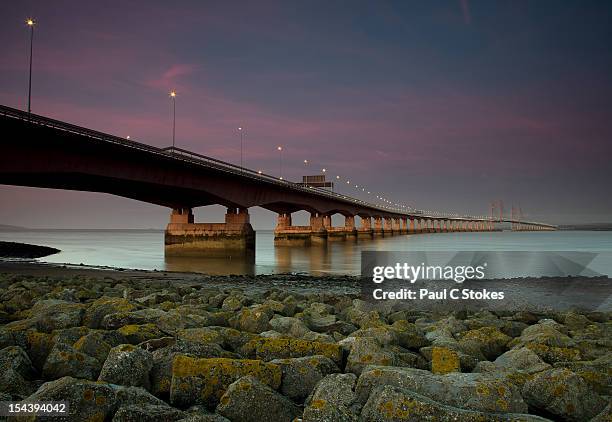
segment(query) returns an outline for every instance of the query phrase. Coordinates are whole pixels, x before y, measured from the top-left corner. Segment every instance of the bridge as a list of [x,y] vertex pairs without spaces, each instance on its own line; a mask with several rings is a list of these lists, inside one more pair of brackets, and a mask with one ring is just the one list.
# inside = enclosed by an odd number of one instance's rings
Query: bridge
[[[0,184],[106,193],[168,207],[172,210],[165,234],[165,251],[167,255],[196,255],[218,257],[254,254],[255,234],[250,223],[248,209],[257,206],[278,213],[274,239],[277,244],[306,244],[355,238],[441,232],[494,231],[499,223],[510,223],[513,230],[556,230],[554,225],[522,220],[428,212],[376,204],[325,189],[292,182],[178,148],[157,148],[141,143],[4,106],[0,106],[0,130],[4,133],[0,158]],[[224,223],[195,223],[192,208],[214,204],[227,207]],[[298,211],[310,212],[310,225],[293,226],[291,214]],[[334,214],[343,214],[345,225],[333,228],[330,217]],[[355,222],[355,216],[361,217],[359,228]]]

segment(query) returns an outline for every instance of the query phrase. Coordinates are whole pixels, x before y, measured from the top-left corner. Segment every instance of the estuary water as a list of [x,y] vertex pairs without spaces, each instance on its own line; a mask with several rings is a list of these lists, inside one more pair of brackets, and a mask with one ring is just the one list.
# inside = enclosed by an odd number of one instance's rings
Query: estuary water
[[254,260],[230,259],[170,258],[164,256],[163,231],[139,230],[26,230],[22,231],[0,231],[0,240],[35,244],[61,249],[60,253],[43,258],[38,261],[53,263],[133,269],[196,272],[218,275],[229,274],[262,274],[283,273],[342,274],[359,275],[362,251],[571,251],[592,252],[598,254],[589,267],[602,274],[612,274],[612,232],[596,231],[519,232],[447,233],[404,235],[355,241],[330,241],[324,246],[274,246],[272,230],[260,230],[256,231],[256,255]]

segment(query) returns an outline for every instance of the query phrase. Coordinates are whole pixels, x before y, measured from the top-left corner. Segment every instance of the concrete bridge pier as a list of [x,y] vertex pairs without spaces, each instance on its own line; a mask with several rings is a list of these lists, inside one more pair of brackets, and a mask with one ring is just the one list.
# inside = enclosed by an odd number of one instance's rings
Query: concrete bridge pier
[[277,224],[274,231],[274,241],[276,245],[305,245],[310,243],[312,231],[311,226],[292,226],[292,218],[290,213],[280,213],[277,217]]
[[397,235],[401,233],[401,226],[400,219],[398,218],[392,218],[391,220],[392,226],[392,230],[394,235]]
[[408,218],[406,217],[402,217],[400,220],[401,227],[400,228],[400,233],[403,234],[408,234]]
[[373,232],[374,236],[384,236],[383,221],[382,217],[378,216],[374,216],[374,225]]
[[[416,233],[415,220],[414,218],[409,218],[409,223],[408,232],[409,234],[413,234]],[[417,222],[418,224],[418,219]]]
[[385,236],[389,235],[390,236],[394,235],[393,234],[393,225],[392,218],[386,216],[383,220],[383,232]]
[[328,220],[322,215],[318,213],[311,213],[310,219],[311,239],[311,243],[318,244],[325,243],[327,240],[327,232],[326,223],[329,227],[331,224],[331,217],[327,216],[330,219]]
[[357,234],[358,238],[365,238],[365,239],[374,237],[373,236],[373,232],[371,220],[371,217],[363,217],[363,215],[360,219],[360,226],[357,230]]
[[247,208],[228,208],[224,223],[195,223],[192,208],[173,208],[165,233],[165,255],[170,256],[191,256],[220,258],[254,256],[255,250],[255,233],[251,225]]

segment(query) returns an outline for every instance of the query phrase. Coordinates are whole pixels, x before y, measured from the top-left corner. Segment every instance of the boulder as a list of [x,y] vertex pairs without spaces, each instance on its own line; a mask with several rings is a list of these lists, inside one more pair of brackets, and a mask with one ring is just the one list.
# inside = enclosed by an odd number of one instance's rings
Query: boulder
[[37,329],[42,332],[50,333],[54,330],[80,326],[85,310],[85,306],[81,304],[59,300],[51,299],[37,301],[32,308],[28,311],[35,323]]
[[486,412],[506,412],[523,413],[527,412],[527,406],[523,400],[517,387],[501,379],[485,373],[449,373],[445,375],[435,375],[428,371],[411,368],[403,368],[371,366],[364,371],[359,378],[356,388],[356,392],[361,403],[365,403],[372,391],[379,386],[390,385],[410,390],[439,402],[450,406]]
[[452,372],[461,372],[461,366],[459,354],[455,351],[447,348],[434,346],[431,351],[431,372],[435,374],[444,374]]
[[65,343],[57,342],[47,357],[42,372],[44,379],[48,380],[52,380],[64,377],[71,377],[92,380],[97,379],[99,373],[102,365],[99,361],[92,357],[76,350],[71,346]]
[[511,371],[520,371],[531,374],[552,368],[551,366],[543,361],[539,356],[527,347],[521,347],[523,348],[513,349],[506,352],[497,358],[494,362],[495,365],[500,368]]
[[153,366],[150,372],[151,387],[150,390],[156,395],[167,395],[170,391],[172,376],[172,368],[175,356],[186,355],[196,358],[204,358],[227,357],[219,345],[215,343],[199,343],[177,339],[176,343],[167,346],[154,351],[152,354],[153,358]]
[[342,374],[338,373],[328,375],[320,381],[306,401],[306,405],[303,415],[303,422],[314,422],[327,421],[331,422],[340,421],[356,421],[360,408],[354,389],[357,377],[353,374]]
[[483,327],[478,329],[467,331],[460,336],[460,344],[470,342],[474,344],[477,347],[487,360],[494,360],[506,350],[506,346],[512,339],[511,337],[503,333],[497,327]]
[[278,365],[257,360],[219,358],[200,359],[179,355],[174,358],[172,370],[172,377],[170,391],[170,402],[175,405],[184,406],[195,404],[204,404],[213,409],[229,385],[241,377],[249,375],[254,376],[262,382],[276,389],[280,386],[282,375],[281,369]]
[[100,421],[105,420],[110,420],[115,409],[116,403],[115,391],[108,384],[68,377],[64,377],[59,379],[45,383],[34,393],[25,400],[26,403],[36,403],[54,401],[65,401],[70,403],[68,413],[65,417],[52,418],[57,421],[94,420]]
[[104,336],[98,332],[93,332],[81,337],[73,346],[75,350],[95,358],[102,364],[103,364],[106,359],[111,348],[111,345],[106,342]]
[[177,409],[167,405],[155,405],[151,404],[139,405],[132,405],[128,404],[118,408],[111,422],[172,422],[180,420],[185,416],[183,412]]
[[109,314],[121,312],[128,312],[134,310],[136,307],[127,300],[122,298],[110,297],[103,296],[91,303],[85,312],[83,319],[83,325],[92,328],[100,328],[104,317]]
[[253,308],[243,308],[239,313],[229,320],[230,326],[238,330],[253,333],[261,333],[270,329],[269,320],[273,317],[273,312],[268,308],[261,306]]
[[295,401],[302,401],[310,394],[317,383],[328,374],[339,372],[337,365],[330,359],[324,356],[312,356],[308,357],[294,358],[272,360],[270,363],[280,366],[282,371],[282,377],[279,391],[284,395]]
[[303,321],[297,318],[291,317],[273,317],[269,322],[271,328],[276,331],[280,333],[285,334],[292,337],[300,338],[311,330],[305,325]]
[[123,338],[125,343],[134,344],[134,345],[153,339],[161,338],[165,336],[165,334],[157,328],[157,326],[153,324],[144,324],[142,325],[126,325],[118,329],[117,331]]
[[280,359],[320,355],[328,357],[338,365],[342,363],[342,348],[336,344],[286,338],[261,338],[251,340],[242,347],[241,352],[244,355],[267,361],[275,359]]
[[357,337],[353,343],[347,359],[346,372],[351,372],[357,375],[361,374],[364,368],[369,365],[391,366],[395,366],[399,364],[399,360],[393,352],[382,347],[378,341],[373,338],[367,337]]
[[18,346],[10,346],[0,350],[0,392],[19,399],[29,396],[35,389],[33,385],[30,381],[35,377],[35,370],[29,358],[23,349]]
[[531,407],[544,411],[566,421],[581,421],[588,420],[594,417],[606,407],[607,402],[591,389],[583,379],[568,369],[562,368],[553,368],[537,374],[523,385],[522,393],[525,400]]
[[153,359],[151,353],[141,348],[129,344],[125,344],[114,347],[110,350],[97,380],[119,385],[132,386],[140,386],[146,389],[150,388],[149,373],[153,365]]
[[540,417],[526,414],[494,413],[462,409],[446,405],[409,390],[393,386],[382,386],[373,391],[362,410],[360,421],[367,422],[402,422],[411,421],[418,422],[426,420],[444,422],[474,422],[478,421],[497,422],[543,422],[548,420]]
[[288,399],[275,391],[267,385],[261,382],[256,378],[252,376],[246,376],[240,378],[229,386],[221,398],[216,410],[220,414],[233,421],[252,422],[260,422],[266,420],[282,422],[290,422],[301,414],[300,408]]

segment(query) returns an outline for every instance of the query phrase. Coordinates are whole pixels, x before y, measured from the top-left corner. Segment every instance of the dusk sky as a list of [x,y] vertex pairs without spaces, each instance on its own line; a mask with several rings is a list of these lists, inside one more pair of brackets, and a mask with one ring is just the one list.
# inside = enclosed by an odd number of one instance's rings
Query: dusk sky
[[[24,109],[27,101],[29,31],[24,19],[35,17],[32,112],[161,147],[171,145],[170,90],[177,90],[177,146],[237,164],[240,160],[238,126],[245,127],[245,166],[275,175],[280,171],[277,145],[283,145],[283,176],[296,181],[305,173],[316,174],[322,168],[397,201],[421,209],[486,215],[491,200],[502,199],[507,209],[519,204],[527,218],[553,223],[612,222],[612,24],[612,3],[603,1],[503,1],[444,0],[431,2],[342,1],[276,2],[137,1],[121,2],[44,1],[1,2],[0,12],[0,104]],[[157,206],[102,194],[0,186],[0,223],[33,227],[120,228],[164,228],[170,211]],[[270,228],[275,223],[272,212],[251,209],[255,228]],[[223,211],[219,208],[197,211],[197,221],[221,221]]]

